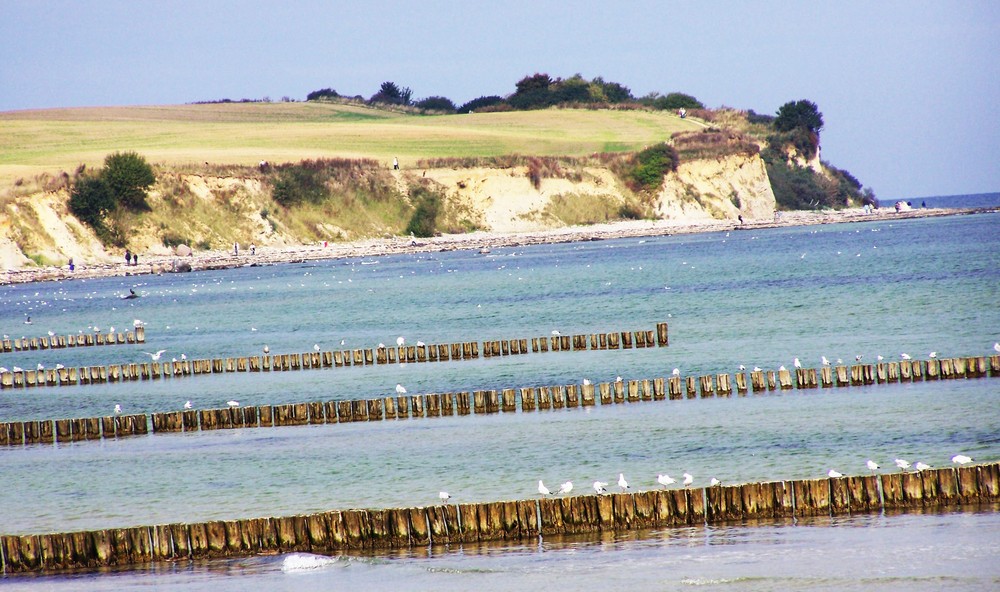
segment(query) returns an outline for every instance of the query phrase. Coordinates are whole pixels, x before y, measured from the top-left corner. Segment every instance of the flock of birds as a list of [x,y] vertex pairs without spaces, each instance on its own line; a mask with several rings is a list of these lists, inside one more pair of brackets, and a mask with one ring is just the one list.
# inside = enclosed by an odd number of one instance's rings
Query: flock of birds
[[[560,484],[557,490],[553,491],[540,479],[537,483],[537,493],[542,496],[569,495],[574,489],[573,481],[567,481]],[[893,461],[899,469],[904,472],[912,467],[917,471],[924,471],[932,468],[931,466],[919,461],[913,464],[903,459],[897,458]],[[669,488],[673,485],[677,484],[677,480],[669,475],[661,473],[656,475],[656,483],[663,488]],[[600,495],[608,493],[609,482],[597,480],[592,483],[592,489],[596,494]],[[959,453],[951,458],[952,463],[960,466],[975,462],[973,458]],[[617,482],[618,490],[623,493],[630,490],[630,485],[623,473],[619,473]],[[691,473],[683,472],[681,484],[684,488],[688,488],[694,484],[695,478]],[[869,459],[866,463],[866,467],[874,474],[880,469],[880,465]],[[722,487],[722,481],[715,477],[711,477],[709,481],[709,487]],[[447,502],[453,497],[446,491],[439,491],[439,499],[443,502]],[[839,478],[845,475],[831,468],[826,475],[831,478]]]

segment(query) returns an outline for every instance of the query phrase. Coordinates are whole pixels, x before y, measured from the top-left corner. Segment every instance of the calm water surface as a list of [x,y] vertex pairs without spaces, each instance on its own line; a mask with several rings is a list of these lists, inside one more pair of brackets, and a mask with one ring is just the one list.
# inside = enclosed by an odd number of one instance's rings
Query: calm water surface
[[[274,353],[369,347],[404,337],[434,343],[638,329],[669,321],[671,347],[629,351],[549,353],[465,362],[204,377],[124,384],[0,392],[0,421],[106,415],[117,402],[128,414],[176,410],[188,399],[198,407],[218,407],[231,397],[252,405],[385,396],[400,382],[412,393],[549,385],[666,376],[676,366],[686,375],[736,371],[737,364],[775,369],[797,357],[815,367],[821,358],[928,356],[988,355],[1000,337],[1000,214],[942,218],[594,242],[496,250],[488,255],[460,252],[250,268],[182,275],[146,276],[0,287],[0,329],[13,337],[130,327],[136,317],[148,323],[146,345],[0,354],[0,366],[81,365],[144,361],[142,350],[196,358],[256,355],[266,343]],[[821,477],[829,468],[860,475],[868,457],[890,467],[897,456],[942,467],[958,451],[985,462],[1000,460],[1000,382],[984,379],[602,407],[544,412],[152,436],[120,440],[0,450],[0,533],[21,533],[286,514],[344,508],[431,505],[442,488],[457,502],[531,498],[538,478],[552,485],[571,479],[582,492],[595,479],[612,482],[623,471],[637,489],[653,488],[656,473],[692,472],[701,487],[714,475],[727,483]],[[995,589],[1000,579],[1000,521],[995,507],[957,513],[859,516],[792,524],[738,525],[630,533],[602,539],[559,539],[526,544],[426,550],[381,556],[326,559],[300,555],[176,565],[111,574],[1,579],[0,586],[34,589],[137,589],[169,585],[193,590],[334,588],[451,590],[626,586],[638,590],[705,588],[733,590]],[[143,296],[135,301],[118,298],[132,286]]]

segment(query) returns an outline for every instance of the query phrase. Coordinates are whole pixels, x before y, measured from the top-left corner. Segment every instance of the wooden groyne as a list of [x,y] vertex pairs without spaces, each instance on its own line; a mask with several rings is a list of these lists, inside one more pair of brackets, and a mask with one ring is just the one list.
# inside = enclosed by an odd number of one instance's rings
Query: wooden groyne
[[145,342],[145,333],[143,327],[138,327],[133,331],[110,333],[85,333],[65,335],[47,335],[39,337],[25,337],[12,339],[6,338],[0,341],[0,353],[9,352],[31,351],[122,344],[139,344]]
[[669,346],[668,323],[658,323],[656,329],[500,340],[476,341],[442,344],[428,344],[333,351],[317,351],[301,353],[207,359],[136,363],[52,369],[32,369],[0,373],[0,389],[48,386],[84,385],[236,372],[274,372],[407,363],[442,362],[548,352],[627,349]]
[[375,549],[392,549],[503,540],[515,541],[557,535],[718,524],[746,520],[870,513],[909,508],[938,508],[1000,503],[1000,463],[916,472],[743,484],[699,489],[662,489],[637,492],[405,508],[337,510],[309,515],[166,524],[63,533],[0,536],[0,562],[4,574],[89,569],[195,559],[253,556],[259,554],[302,552],[325,554]]
[[931,380],[975,379],[988,376],[1000,377],[1000,354],[988,357],[978,357],[905,361],[868,365],[825,367],[821,369],[797,369],[795,376],[787,370],[680,377],[624,380],[620,381],[426,394],[408,394],[359,400],[338,400],[178,411],[135,415],[0,423],[0,446],[60,443],[148,434],[224,429],[329,424],[477,414],[528,412],[617,404],[686,399],[739,396],[794,389],[806,391],[820,387],[845,387]]

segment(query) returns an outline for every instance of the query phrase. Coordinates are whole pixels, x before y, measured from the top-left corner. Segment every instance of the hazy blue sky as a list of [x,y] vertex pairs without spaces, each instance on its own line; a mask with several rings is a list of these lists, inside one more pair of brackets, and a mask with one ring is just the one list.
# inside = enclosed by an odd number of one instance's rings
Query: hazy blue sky
[[441,94],[460,104],[477,96],[512,93],[517,80],[536,71],[563,78],[578,73],[626,84],[636,96],[677,91],[694,95],[709,107],[729,106],[773,114],[787,100],[809,99],[817,103],[825,118],[822,158],[850,171],[883,198],[1000,191],[1000,2],[841,1],[835,2],[705,2],[504,0],[500,2],[371,0],[95,1],[0,0],[0,111],[68,106],[166,104],[219,99],[303,97],[310,91],[329,86],[342,94],[371,96],[386,79],[411,88],[416,99]]

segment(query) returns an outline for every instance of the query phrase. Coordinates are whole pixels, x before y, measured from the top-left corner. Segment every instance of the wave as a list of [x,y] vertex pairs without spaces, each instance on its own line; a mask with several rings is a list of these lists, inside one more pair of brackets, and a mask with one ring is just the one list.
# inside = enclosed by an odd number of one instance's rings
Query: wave
[[339,563],[338,558],[304,553],[294,553],[285,557],[282,562],[281,569],[285,573],[325,569],[335,566]]

